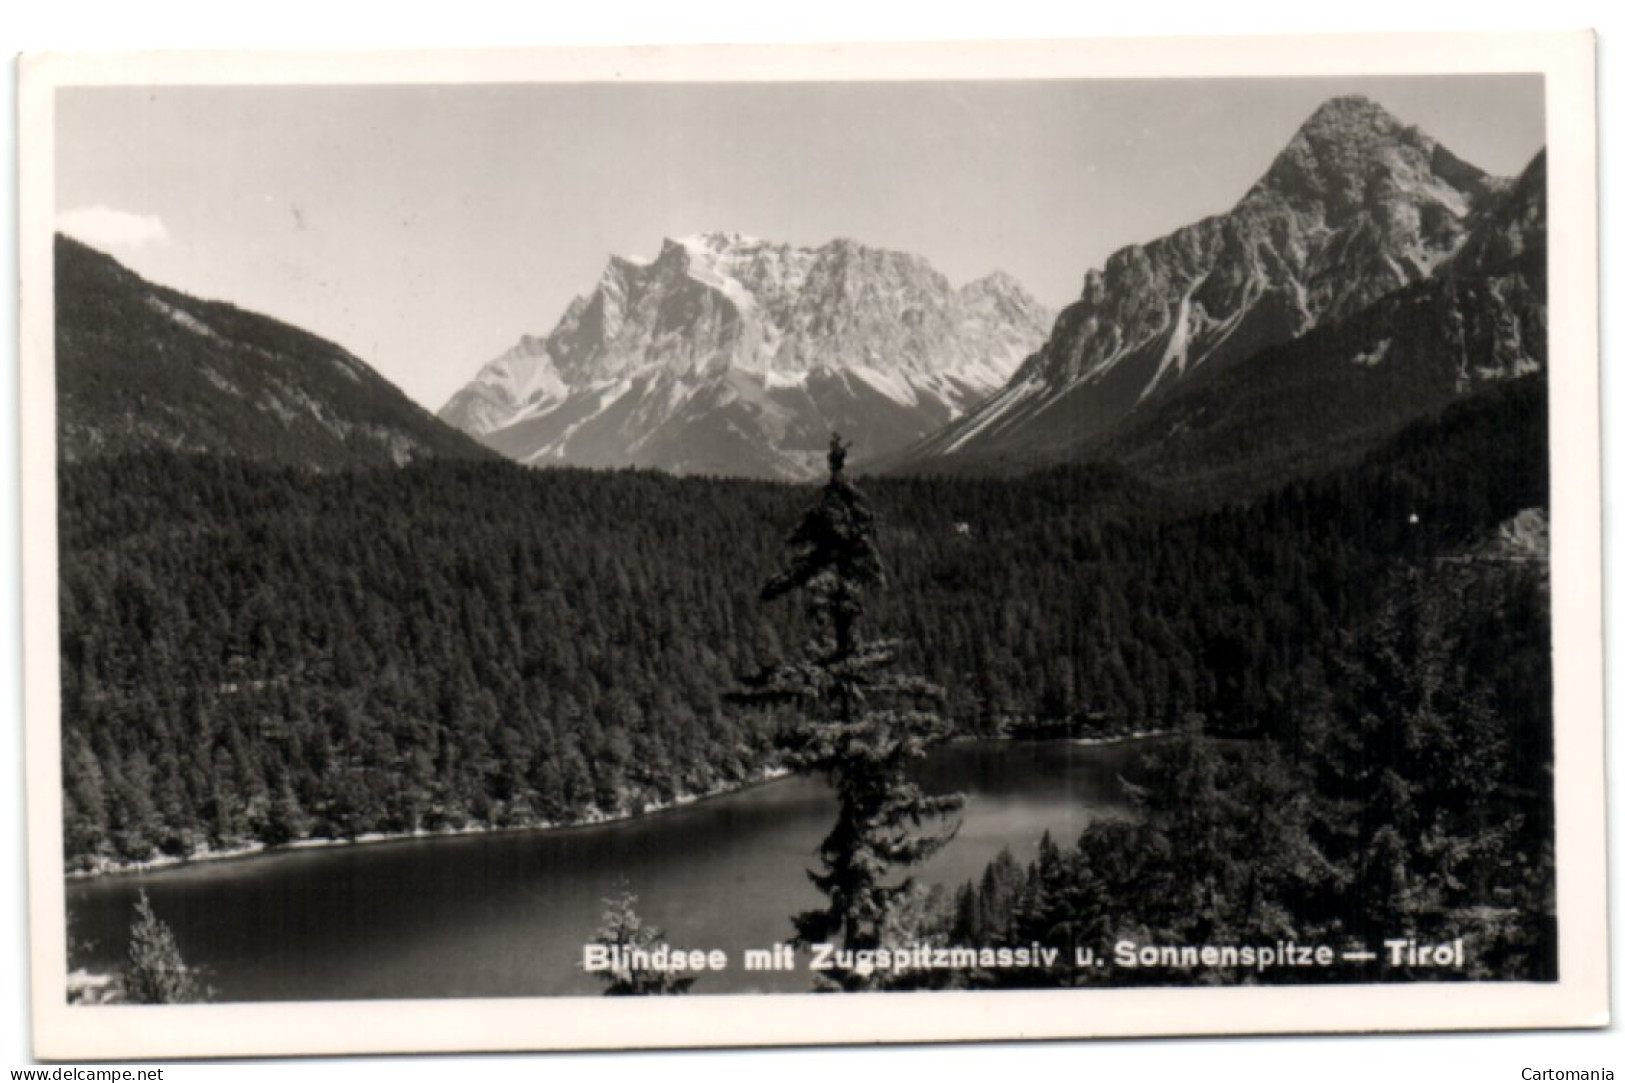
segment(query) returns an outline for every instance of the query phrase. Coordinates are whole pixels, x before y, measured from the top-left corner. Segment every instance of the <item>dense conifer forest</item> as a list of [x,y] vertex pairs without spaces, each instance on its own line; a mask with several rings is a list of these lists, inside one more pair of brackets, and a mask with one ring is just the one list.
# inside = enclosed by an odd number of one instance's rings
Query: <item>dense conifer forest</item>
[[[945,942],[979,946],[1045,944],[1072,951],[1126,942],[1164,946],[1296,942],[1377,948],[1390,937],[1470,945],[1463,970],[1345,964],[1314,970],[1225,971],[1199,966],[1110,970],[1113,984],[1179,984],[1238,974],[1242,981],[1291,982],[1484,978],[1546,980],[1556,978],[1551,752],[1550,630],[1544,568],[1486,559],[1406,567],[1392,576],[1366,623],[1334,634],[1327,658],[1304,665],[1296,723],[1243,742],[1214,738],[1194,719],[1156,747],[1137,775],[1133,816],[1095,825],[1068,847],[1045,837],[1034,860],[1024,865],[1006,851],[978,880],[937,903],[926,924]],[[1040,977],[1039,984],[1086,984],[1102,976],[1071,967]],[[970,985],[998,985],[1000,973],[964,975]]]
[[[1480,959],[1500,976],[1550,976],[1550,633],[1542,567],[1468,558],[1502,522],[1547,502],[1545,381],[1535,377],[1477,395],[1406,431],[1355,467],[1246,503],[1190,512],[1111,467],[1061,467],[1015,479],[877,478],[865,482],[891,584],[871,608],[873,625],[906,644],[900,664],[946,689],[944,713],[962,733],[1182,731],[1148,770],[1140,814],[1043,852],[1030,868],[1011,858],[940,909],[936,936],[1068,943],[1106,928],[1189,938],[1384,929],[1395,914],[1442,935],[1467,924],[1495,947]],[[148,454],[63,466],[60,487],[62,692],[67,854],[70,869],[310,837],[577,821],[741,784],[778,765],[775,738],[789,719],[729,702],[742,679],[795,655],[812,633],[801,611],[758,599],[810,489],[784,485],[450,461],[328,475],[215,457]]]

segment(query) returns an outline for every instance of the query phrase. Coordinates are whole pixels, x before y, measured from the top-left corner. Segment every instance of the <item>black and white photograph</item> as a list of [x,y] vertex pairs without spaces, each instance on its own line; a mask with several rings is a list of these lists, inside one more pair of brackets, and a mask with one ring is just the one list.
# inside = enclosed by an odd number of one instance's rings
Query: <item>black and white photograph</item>
[[[1589,37],[1536,35],[1473,55],[1394,43],[1263,45],[1250,73],[1218,46],[1185,43],[1204,62],[1099,63],[1114,48],[579,52],[221,61],[45,56],[24,65],[23,262],[24,539],[34,1011],[52,1050],[95,1056],[751,1044],[864,1040],[1598,1025],[1606,1021],[1594,191]],[[336,1033],[273,1037],[253,1019],[320,1015]],[[396,1033],[344,1025],[389,1006]]]

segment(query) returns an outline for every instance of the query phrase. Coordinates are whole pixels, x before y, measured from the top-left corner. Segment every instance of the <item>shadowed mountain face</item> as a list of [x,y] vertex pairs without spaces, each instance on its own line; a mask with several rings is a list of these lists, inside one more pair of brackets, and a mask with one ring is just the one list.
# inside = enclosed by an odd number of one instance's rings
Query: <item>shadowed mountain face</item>
[[[1296,395],[1331,427],[1322,438],[1359,443],[1362,428],[1389,428],[1400,383],[1437,383],[1438,393],[1410,404],[1424,409],[1486,377],[1526,372],[1544,361],[1544,266],[1544,170],[1539,160],[1518,184],[1488,176],[1364,98],[1337,98],[1317,109],[1263,176],[1231,211],[1113,254],[1103,270],[1088,272],[1081,299],[1061,312],[1051,337],[996,396],[888,464],[896,470],[1006,470],[1042,461],[1112,451],[1155,466],[1161,439],[1189,429],[1194,417],[1224,418],[1228,436],[1264,450],[1276,436],[1261,424]],[[1198,448],[1187,435],[1181,455],[1245,456],[1235,447]],[[1334,368],[1306,374],[1301,365],[1323,357]],[[1362,388],[1378,384],[1380,401],[1367,401]],[[1409,297],[1409,308],[1390,307],[1398,296]],[[1201,406],[1185,399],[1201,390]]]
[[57,427],[59,456],[66,462],[158,450],[213,453],[324,470],[397,464],[433,457],[489,458],[491,453],[422,409],[370,367],[335,344],[269,318],[221,303],[202,301],[146,281],[103,254],[59,234],[55,252]]
[[594,291],[573,301],[550,335],[526,338],[486,367],[442,408],[439,416],[511,458],[536,465],[651,466],[674,472],[789,478],[816,476],[832,429],[852,437],[860,456],[894,451],[950,422],[991,394],[1041,341],[1053,317],[1008,276],[997,272],[956,290],[921,258],[838,240],[811,250],[721,232],[667,242],[652,261],[612,257]]

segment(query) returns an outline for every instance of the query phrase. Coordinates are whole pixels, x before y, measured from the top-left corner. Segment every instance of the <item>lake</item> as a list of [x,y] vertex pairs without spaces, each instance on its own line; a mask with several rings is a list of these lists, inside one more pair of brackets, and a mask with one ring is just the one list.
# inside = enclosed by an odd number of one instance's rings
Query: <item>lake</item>
[[[745,972],[740,964],[744,948],[768,948],[790,936],[789,915],[821,902],[804,873],[833,818],[834,797],[821,781],[796,776],[635,819],[575,828],[429,838],[293,851],[142,873],[68,881],[70,936],[91,946],[74,954],[75,965],[106,973],[121,967],[136,893],[144,888],[158,916],[173,928],[185,960],[202,969],[218,1000],[247,1001],[422,997],[593,995],[603,986],[580,968],[582,948],[601,923],[605,898],[623,886],[638,895],[638,914],[664,929],[673,947],[727,950],[731,968],[702,976],[693,993],[809,990],[807,972]],[[1070,742],[965,741],[936,748],[922,768],[921,781],[931,792],[963,791],[969,796],[957,838],[916,873],[921,882],[954,886],[974,877],[1006,846],[1026,861],[1046,829],[1063,845],[1074,840],[1095,816],[1125,804],[1120,771],[1144,749],[1141,742],[1086,746]]]

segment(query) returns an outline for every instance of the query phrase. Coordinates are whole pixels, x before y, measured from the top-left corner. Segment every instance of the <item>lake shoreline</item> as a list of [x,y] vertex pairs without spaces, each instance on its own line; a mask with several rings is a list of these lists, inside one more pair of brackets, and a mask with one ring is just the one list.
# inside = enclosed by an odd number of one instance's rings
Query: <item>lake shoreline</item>
[[1084,747],[1101,747],[1169,736],[1178,731],[1168,729],[1152,729],[1105,735],[1087,736],[1070,736],[1058,733],[1052,734],[998,734],[989,736],[961,735],[950,738],[948,743],[989,741],[994,742],[1066,743]]
[[[670,801],[643,806],[642,810],[609,814],[596,813],[571,822],[547,822],[507,826],[469,826],[407,832],[372,832],[349,838],[310,837],[272,846],[257,842],[227,849],[207,849],[182,857],[166,856],[140,861],[105,860],[91,868],[64,871],[65,880],[82,881],[171,871],[203,865],[283,856],[306,851],[436,839],[534,832],[558,832],[632,820],[679,809],[709,800],[733,795],[792,776],[794,772],[785,767],[768,768],[737,784],[721,786],[698,794],[682,795]],[[1054,741],[1086,747],[1101,747],[1167,736],[1168,730],[1150,730],[1095,737],[1027,737],[1006,734],[989,737],[962,734],[949,738],[948,743],[995,741],[1048,743]]]
[[405,832],[371,832],[348,838],[311,837],[273,846],[262,843],[250,843],[227,849],[205,849],[183,857],[167,855],[140,861],[105,860],[88,869],[65,870],[64,877],[70,881],[86,881],[184,869],[199,866],[279,857],[312,850],[324,850],[401,842],[535,832],[559,832],[633,820],[691,806],[709,800],[737,794],[790,777],[794,772],[787,768],[775,767],[759,772],[739,784],[722,786],[697,794],[683,794],[670,801],[645,806],[641,810],[607,814],[597,813],[569,822],[547,822],[506,826],[469,826]]
[[1110,736],[1067,738],[1071,743],[1086,747],[1097,747],[1114,745],[1168,736],[1175,731],[1164,729],[1154,729]]
[[[125,965],[132,913],[141,893],[172,931],[187,963],[207,967],[219,1002],[412,999],[423,997],[585,996],[603,991],[582,969],[583,949],[604,925],[607,899],[633,892],[639,920],[665,930],[673,946],[725,950],[730,956],[782,942],[792,933],[789,918],[817,906],[821,896],[809,877],[838,808],[837,797],[817,774],[801,772],[662,816],[651,815],[566,830],[480,832],[460,840],[326,849],[299,857],[280,847],[287,860],[219,860],[145,874],[68,880],[65,901],[78,947],[70,962],[88,974],[112,974]],[[1122,776],[1150,745],[1124,741],[1096,749],[1069,741],[971,740],[940,743],[910,776],[929,793],[960,792],[965,798],[954,839],[911,872],[924,888],[952,892],[980,879],[1005,850],[1022,863],[1036,857],[1043,835],[1064,841],[1129,813],[1133,795]],[[747,973],[737,967],[705,978],[704,992],[807,992],[804,968],[776,974]]]

